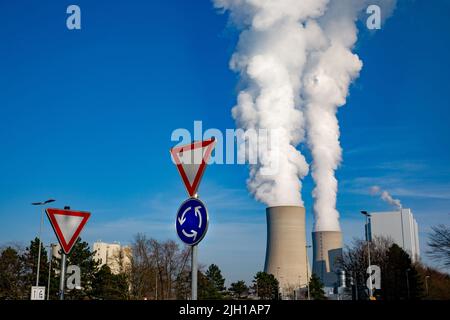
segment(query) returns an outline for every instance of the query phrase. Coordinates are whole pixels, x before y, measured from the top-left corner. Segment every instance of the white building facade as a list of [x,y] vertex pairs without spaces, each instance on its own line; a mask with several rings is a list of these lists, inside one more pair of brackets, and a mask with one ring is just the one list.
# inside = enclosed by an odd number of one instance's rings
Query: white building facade
[[93,251],[95,251],[94,259],[100,262],[99,268],[100,267],[106,264],[108,266],[109,266],[113,274],[117,274],[119,273],[130,264],[130,257],[129,253],[130,249],[129,247],[122,247],[119,243],[115,243],[95,242],[93,246]]
[[371,212],[370,224],[370,228],[372,236],[379,236],[388,237],[405,250],[410,256],[413,262],[416,262],[420,260],[420,255],[419,238],[418,225],[410,209],[403,209],[403,208],[398,211],[380,212]]

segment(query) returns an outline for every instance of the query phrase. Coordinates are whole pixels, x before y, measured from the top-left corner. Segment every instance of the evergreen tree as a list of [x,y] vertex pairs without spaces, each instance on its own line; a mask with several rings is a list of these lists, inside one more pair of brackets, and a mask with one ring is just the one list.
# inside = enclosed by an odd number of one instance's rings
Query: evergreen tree
[[423,296],[423,284],[414,265],[411,262],[411,260],[407,252],[406,252],[396,244],[393,244],[389,249],[387,253],[387,263],[382,271],[381,280],[381,286],[380,295],[383,300],[403,300],[410,299],[414,300],[419,299]]
[[224,284],[225,280],[222,275],[221,272],[220,268],[216,265],[215,264],[211,264],[206,272],[206,274],[207,278],[211,281],[215,289],[219,292],[221,292],[225,290]]
[[109,266],[103,265],[94,275],[92,285],[92,297],[97,299],[108,300],[123,300],[128,298],[128,286],[126,278],[124,274],[113,274]]
[[26,290],[26,289],[23,283],[23,274],[24,270],[22,261],[17,251],[10,247],[8,247],[2,251],[0,257],[0,300],[8,299],[12,299],[16,300],[29,298],[30,290]]
[[213,281],[204,274],[203,273],[199,271],[197,276],[198,282],[198,299],[203,300],[211,300],[222,299],[222,295],[217,289]]
[[229,289],[233,294],[233,295],[239,299],[243,296],[242,295],[248,291],[248,288],[244,281],[241,280],[234,283],[231,283],[230,289]]
[[317,275],[313,273],[310,280],[309,285],[310,295],[311,299],[316,300],[324,300],[326,299],[324,290],[323,288],[324,286],[320,279]]
[[[39,239],[36,237],[25,250],[21,258],[23,265],[24,270],[23,275],[23,284],[26,289],[31,293],[31,287],[36,285],[37,270],[37,266],[39,250]],[[48,261],[47,252],[42,242],[41,244],[41,256],[40,260],[39,281],[39,286],[47,286],[48,274]]]
[[[94,259],[95,252],[91,252],[88,243],[81,240],[81,238],[78,238],[69,255],[66,256],[66,270],[69,265],[76,265],[80,268],[81,276],[81,289],[65,290],[65,299],[79,300],[80,299],[88,299],[92,297],[92,284],[99,267],[99,262]],[[55,269],[60,271],[61,259],[55,259]],[[66,279],[67,281],[67,274]],[[58,280],[59,282],[59,275]]]
[[223,292],[225,289],[224,285],[225,281],[218,266],[212,263],[208,268],[205,274],[199,271],[198,274],[198,295],[199,299],[223,299]]
[[279,283],[277,279],[271,274],[263,272],[258,272],[255,276],[253,282],[256,290],[257,296],[264,300],[276,300],[278,297],[279,287]]

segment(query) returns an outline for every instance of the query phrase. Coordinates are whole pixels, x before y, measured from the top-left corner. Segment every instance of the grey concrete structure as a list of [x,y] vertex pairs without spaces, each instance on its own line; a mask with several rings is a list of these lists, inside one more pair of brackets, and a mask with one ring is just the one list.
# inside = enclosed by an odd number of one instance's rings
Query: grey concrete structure
[[278,206],[274,207],[270,207],[266,209],[267,223],[267,241],[265,267],[264,269],[266,273],[273,274],[279,281],[282,295],[286,296],[295,290],[302,287],[306,287],[307,281],[306,233],[305,232],[305,208],[297,206]]
[[370,223],[370,229],[373,237],[376,236],[383,236],[392,239],[395,243],[401,247],[407,252],[409,253],[413,262],[420,260],[419,234],[418,231],[418,225],[410,209],[402,209],[398,211],[382,212],[371,212]]
[[325,287],[335,287],[338,282],[338,273],[337,259],[342,256],[342,233],[339,231],[318,231],[312,233],[313,249],[313,271],[322,281]]

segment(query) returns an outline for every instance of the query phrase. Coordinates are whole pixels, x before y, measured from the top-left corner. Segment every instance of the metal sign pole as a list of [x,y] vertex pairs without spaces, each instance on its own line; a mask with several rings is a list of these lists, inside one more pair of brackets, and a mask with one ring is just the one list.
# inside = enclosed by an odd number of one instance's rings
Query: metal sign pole
[[192,256],[191,267],[191,282],[192,280],[191,287],[192,295],[191,299],[193,300],[197,300],[197,276],[198,272],[197,257],[198,249],[197,245],[193,245],[191,251]]
[[[368,258],[369,282],[369,300],[371,300],[373,292],[372,283],[372,271],[371,266],[370,247],[370,235],[371,234],[367,233],[367,244]],[[369,231],[370,220],[369,215],[366,215],[366,222],[367,228]]]
[[62,251],[61,258],[61,265],[60,284],[60,300],[64,300],[64,285],[65,281],[66,263],[66,254],[63,252]]

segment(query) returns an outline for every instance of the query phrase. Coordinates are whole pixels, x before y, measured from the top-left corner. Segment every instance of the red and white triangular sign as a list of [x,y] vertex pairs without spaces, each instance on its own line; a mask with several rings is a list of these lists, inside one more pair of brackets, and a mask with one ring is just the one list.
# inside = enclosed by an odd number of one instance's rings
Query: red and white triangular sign
[[215,138],[210,138],[212,139],[195,142],[186,145],[175,147],[170,150],[171,154],[184,183],[189,196],[193,197],[196,193],[200,183],[203,174],[206,168],[206,164],[210,157],[215,145]]
[[78,238],[80,233],[90,216],[90,212],[74,211],[71,210],[53,209],[48,208],[46,211],[48,217],[53,228],[64,253],[69,254],[73,246]]

